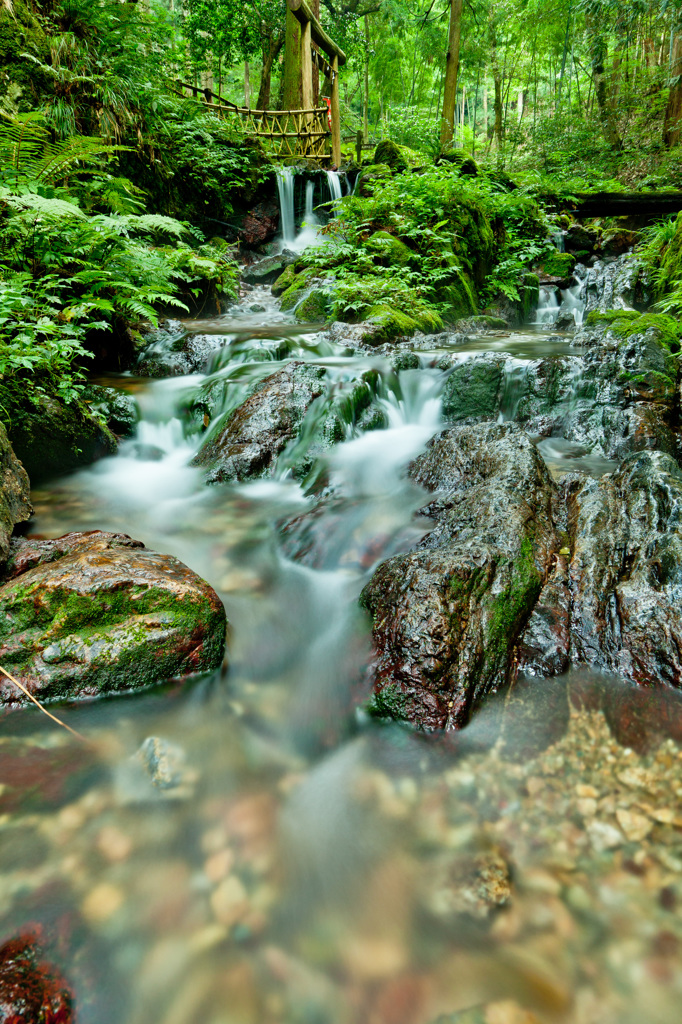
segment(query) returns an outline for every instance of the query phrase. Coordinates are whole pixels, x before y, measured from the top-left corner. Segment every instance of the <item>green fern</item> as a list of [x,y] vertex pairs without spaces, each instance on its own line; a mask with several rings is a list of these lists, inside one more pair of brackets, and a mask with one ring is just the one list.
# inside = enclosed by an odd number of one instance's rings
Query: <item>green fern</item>
[[123,151],[129,151],[130,147],[110,145],[95,137],[73,136],[63,141],[53,142],[50,130],[44,125],[41,115],[33,112],[12,117],[0,112],[0,169],[6,183],[16,188],[25,183],[52,184],[68,176],[89,169],[91,165],[102,157]]

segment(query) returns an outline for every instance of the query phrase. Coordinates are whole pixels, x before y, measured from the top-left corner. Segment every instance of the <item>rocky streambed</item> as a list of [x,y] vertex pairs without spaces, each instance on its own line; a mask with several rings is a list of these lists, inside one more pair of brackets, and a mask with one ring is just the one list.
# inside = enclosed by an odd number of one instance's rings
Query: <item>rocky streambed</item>
[[[86,743],[23,708],[10,711],[0,742],[0,986],[31,976],[34,1004],[59,1006],[60,1020],[112,1024],[372,1022],[386,1024],[676,1021],[682,982],[677,908],[682,892],[682,813],[679,601],[682,559],[678,355],[653,321],[626,330],[603,314],[633,298],[624,260],[588,272],[583,304],[602,317],[570,330],[531,325],[512,331],[478,319],[447,333],[373,345],[365,325],[299,325],[260,284],[218,321],[166,324],[129,374],[97,381],[99,406],[114,428],[124,403],[133,422],[114,456],[32,487],[4,438],[0,663],[42,699],[66,698],[56,712]],[[24,698],[6,678],[1,696],[15,707]],[[115,699],[77,700],[114,691]]]

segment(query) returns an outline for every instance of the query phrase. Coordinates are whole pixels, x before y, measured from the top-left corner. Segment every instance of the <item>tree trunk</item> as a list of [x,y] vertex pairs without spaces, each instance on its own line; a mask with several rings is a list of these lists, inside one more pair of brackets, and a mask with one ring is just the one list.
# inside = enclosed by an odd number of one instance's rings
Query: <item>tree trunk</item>
[[250,110],[251,104],[250,72],[250,66],[248,61],[245,61],[244,68],[244,82],[245,104],[246,108]]
[[622,150],[622,141],[619,135],[613,108],[610,101],[605,67],[607,54],[607,44],[605,38],[600,35],[590,35],[590,53],[592,65],[592,78],[594,85],[594,90],[604,134],[606,141],[617,151]]
[[365,43],[364,76],[363,115],[363,127],[364,143],[367,144],[369,140],[369,52],[370,42],[369,19],[365,14],[364,21]]
[[286,18],[285,57],[283,91],[283,109],[290,110],[300,110],[302,102],[301,42],[301,28],[300,24],[291,11],[287,7]]
[[463,0],[451,0],[451,8],[449,34],[443,102],[441,133],[441,145],[445,147],[452,142],[454,134],[455,112],[457,96],[457,82],[458,78]]
[[681,123],[682,115],[682,35],[678,34],[674,40],[671,61],[671,83],[667,107],[666,107],[663,138],[666,147],[671,148],[679,144],[682,137],[682,127]]
[[258,110],[270,109],[271,101],[271,86],[273,65],[281,50],[283,43],[283,37],[281,33],[276,37],[264,37],[262,43],[262,66],[261,79],[256,106]]

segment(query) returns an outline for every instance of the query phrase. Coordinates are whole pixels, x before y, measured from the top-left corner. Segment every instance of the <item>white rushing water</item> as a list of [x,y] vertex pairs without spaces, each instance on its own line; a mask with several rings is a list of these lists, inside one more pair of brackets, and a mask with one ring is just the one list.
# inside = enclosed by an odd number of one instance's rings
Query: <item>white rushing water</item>
[[326,173],[329,188],[333,203],[332,208],[332,215],[337,216],[335,203],[343,198],[340,176],[337,171],[329,170]]

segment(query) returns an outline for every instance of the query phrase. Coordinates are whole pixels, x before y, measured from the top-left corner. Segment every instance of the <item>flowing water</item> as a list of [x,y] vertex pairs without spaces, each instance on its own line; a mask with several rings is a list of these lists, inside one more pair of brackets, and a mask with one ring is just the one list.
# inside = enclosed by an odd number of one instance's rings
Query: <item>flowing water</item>
[[[580,826],[580,802],[608,797],[606,774],[634,770],[635,755],[614,743],[598,715],[574,714],[568,735],[556,748],[533,742],[554,713],[520,714],[522,743],[508,724],[506,760],[487,749],[500,731],[495,705],[457,739],[432,742],[425,736],[373,722],[364,711],[370,629],[357,600],[377,563],[426,535],[430,525],[418,515],[426,494],[406,476],[406,467],[442,425],[441,394],[447,375],[424,350],[421,369],[395,371],[386,356],[357,354],[319,333],[303,334],[264,292],[250,295],[224,318],[192,325],[216,341],[204,373],[156,380],[125,376],[108,382],[134,395],[141,413],[137,436],[123,443],[118,455],[34,492],[33,534],[51,537],[94,528],[127,532],[152,548],[177,555],[216,589],[227,607],[230,635],[224,671],[192,682],[61,709],[60,714],[95,745],[86,749],[29,710],[15,713],[5,722],[1,786],[0,924],[7,935],[34,923],[42,925],[50,957],[61,967],[76,991],[79,1024],[424,1024],[477,1003],[514,999],[545,1021],[597,1024],[677,1020],[681,984],[674,961],[650,969],[652,937],[667,928],[664,905],[650,908],[646,895],[665,889],[677,853],[650,873],[641,857],[632,872],[605,862]],[[292,455],[285,451],[271,480],[206,487],[202,470],[189,465],[204,435],[247,396],[249,386],[294,359],[326,367],[329,384],[323,403],[340,403],[364,372],[376,375],[374,406],[383,428],[362,432],[348,415],[343,439],[318,455],[317,471],[332,498],[320,504],[291,473]],[[443,342],[433,354],[475,359],[482,351],[506,354],[508,368],[499,418],[513,420],[532,359],[572,355],[566,338],[530,331]],[[312,567],[285,556],[279,526],[315,507],[313,541],[323,552]],[[678,753],[667,747],[646,762],[652,787],[677,781]],[[590,454],[555,439],[542,441],[542,454],[588,473],[601,467],[579,465]],[[283,209],[294,190],[285,171],[280,180]],[[285,245],[296,243],[293,218],[283,220]],[[316,409],[301,436],[313,438]],[[211,410],[208,429],[196,408]]]

